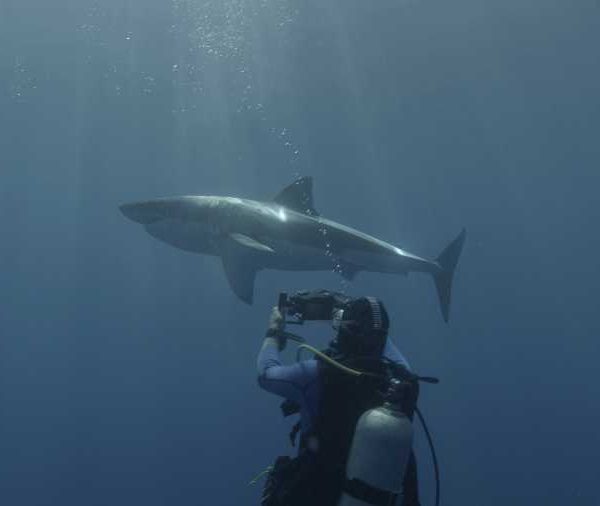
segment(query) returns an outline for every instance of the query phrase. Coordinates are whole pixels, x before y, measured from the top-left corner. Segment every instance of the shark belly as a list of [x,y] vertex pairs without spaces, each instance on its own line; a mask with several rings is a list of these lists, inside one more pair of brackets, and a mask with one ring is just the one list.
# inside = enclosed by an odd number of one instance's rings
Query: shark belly
[[174,220],[164,219],[155,223],[149,224],[144,227],[149,234],[159,240],[179,249],[190,252],[201,254],[217,255],[216,245],[211,227],[201,222],[183,222],[179,220]]
[[324,249],[312,246],[294,243],[290,241],[282,240],[270,240],[269,245],[276,253],[273,255],[265,255],[264,260],[264,267],[277,270],[302,271],[319,271],[334,270],[334,263],[331,256]]
[[431,263],[425,260],[401,255],[393,251],[384,250],[380,251],[353,249],[342,250],[315,245],[299,244],[295,242],[282,240],[271,240],[267,243],[277,253],[273,256],[266,255],[261,259],[264,263],[261,267],[280,270],[301,271],[336,271],[340,272],[349,271],[355,272],[364,271],[398,274],[404,274],[411,270],[428,271],[432,268]]

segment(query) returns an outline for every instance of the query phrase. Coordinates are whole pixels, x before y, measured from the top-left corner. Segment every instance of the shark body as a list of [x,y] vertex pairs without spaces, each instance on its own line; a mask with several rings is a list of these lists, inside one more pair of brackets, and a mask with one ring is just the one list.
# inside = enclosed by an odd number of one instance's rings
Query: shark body
[[190,252],[220,257],[230,285],[238,297],[246,303],[252,304],[256,272],[265,269],[300,271],[337,271],[349,281],[360,271],[396,274],[406,274],[410,272],[430,273],[435,279],[444,320],[448,321],[452,280],[454,271],[464,243],[466,234],[464,230],[442,253],[436,260],[427,260],[374,237],[339,223],[321,217],[314,207],[312,192],[312,178],[305,177],[299,179],[279,193],[272,201],[258,201],[224,196],[184,196],[159,199],[122,205],[120,209],[125,216],[142,225],[150,235],[177,248]]

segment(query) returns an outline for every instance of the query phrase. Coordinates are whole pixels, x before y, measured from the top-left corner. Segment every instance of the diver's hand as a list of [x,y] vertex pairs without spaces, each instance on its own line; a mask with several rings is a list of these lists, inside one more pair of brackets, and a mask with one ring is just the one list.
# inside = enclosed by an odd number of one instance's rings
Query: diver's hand
[[270,317],[268,329],[273,332],[279,332],[285,329],[285,320],[278,307],[276,305],[272,310]]
[[267,338],[271,338],[276,340],[280,351],[284,349],[286,345],[286,339],[281,334],[285,327],[285,319],[277,306],[273,307],[270,317],[268,329],[266,335]]

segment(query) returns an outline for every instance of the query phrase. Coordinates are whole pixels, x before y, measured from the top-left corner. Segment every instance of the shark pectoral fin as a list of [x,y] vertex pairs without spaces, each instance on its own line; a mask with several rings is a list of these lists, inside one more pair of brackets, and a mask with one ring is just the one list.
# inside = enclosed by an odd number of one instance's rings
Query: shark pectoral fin
[[234,233],[229,235],[229,239],[231,239],[236,245],[244,248],[248,248],[256,252],[267,253],[274,253],[274,250],[268,246],[246,235],[239,233]]
[[231,288],[240,299],[248,304],[252,304],[253,300],[254,286],[256,274],[259,269],[257,260],[266,253],[275,253],[272,249],[250,237],[239,233],[236,233],[225,236],[220,244],[222,262],[229,283]]
[[303,177],[298,179],[293,183],[285,188],[273,199],[276,203],[293,210],[311,216],[318,216],[319,214],[314,207],[313,194],[312,190],[313,186],[311,177]]
[[243,301],[248,304],[253,304],[254,285],[257,269],[252,265],[241,257],[234,254],[222,254],[222,260],[223,266],[230,286],[236,295]]

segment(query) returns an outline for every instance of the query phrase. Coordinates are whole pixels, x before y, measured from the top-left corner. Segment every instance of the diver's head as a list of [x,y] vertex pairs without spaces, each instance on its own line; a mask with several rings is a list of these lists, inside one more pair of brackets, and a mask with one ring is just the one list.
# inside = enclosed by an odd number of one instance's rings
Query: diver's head
[[386,344],[389,326],[389,316],[382,302],[374,297],[361,297],[351,301],[342,309],[337,310],[334,315],[333,326],[337,333],[332,345],[336,350],[344,355],[361,356],[382,356]]

